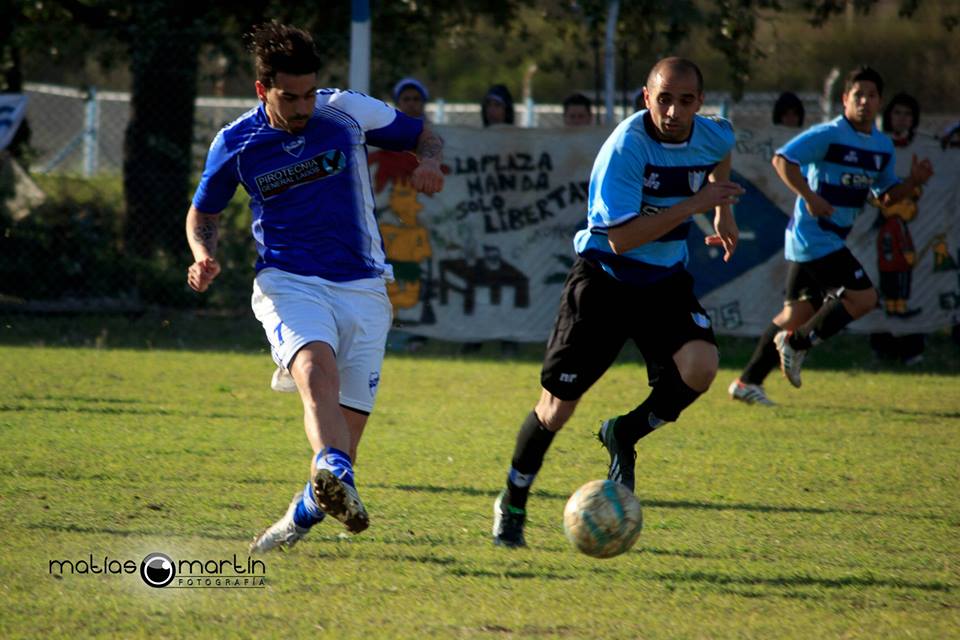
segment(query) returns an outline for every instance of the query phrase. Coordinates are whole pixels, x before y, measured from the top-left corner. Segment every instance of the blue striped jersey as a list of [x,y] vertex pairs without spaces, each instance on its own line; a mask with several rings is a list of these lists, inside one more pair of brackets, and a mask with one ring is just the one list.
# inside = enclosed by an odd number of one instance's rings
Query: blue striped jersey
[[797,197],[791,219],[785,231],[785,256],[788,261],[807,262],[827,255],[843,248],[857,216],[862,209],[871,191],[877,198],[900,181],[895,174],[894,146],[890,138],[873,127],[870,134],[858,132],[842,114],[831,121],[811,127],[788,142],[775,152],[790,162],[799,165],[811,189],[817,193],[833,206],[835,212],[829,216],[814,217],[808,212],[804,199]]
[[392,279],[392,269],[386,262],[384,247],[374,214],[374,199],[367,159],[366,143],[397,151],[415,149],[424,122],[409,117],[378,100],[357,92],[327,89],[318,92],[314,111],[304,130],[293,134],[270,126],[262,103],[225,127],[215,136],[207,156],[204,171],[192,203],[200,212],[219,213],[227,206],[239,183],[249,194],[252,213],[252,231],[258,250],[257,272],[270,266],[299,275],[316,276],[338,282],[377,277]]
[[692,220],[687,220],[657,239],[618,255],[613,252],[608,241],[608,230],[640,216],[654,215],[692,196],[705,184],[716,165],[730,153],[735,141],[732,125],[724,119],[695,116],[690,137],[683,143],[660,142],[655,136],[654,126],[647,110],[643,110],[622,121],[606,140],[594,161],[589,186],[588,228],[576,233],[574,245],[578,254],[599,265],[608,273],[619,280],[645,286],[685,267],[688,256],[686,240]]

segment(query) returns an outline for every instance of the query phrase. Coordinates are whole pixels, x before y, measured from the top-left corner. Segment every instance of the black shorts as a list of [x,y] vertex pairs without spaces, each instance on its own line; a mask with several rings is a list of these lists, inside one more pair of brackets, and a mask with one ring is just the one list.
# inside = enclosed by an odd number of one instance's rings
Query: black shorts
[[827,294],[842,289],[856,291],[870,289],[873,285],[864,268],[846,247],[817,259],[806,262],[787,261],[786,293],[785,298],[787,303],[802,301],[807,301],[813,304],[815,308],[819,308]]
[[560,307],[553,331],[548,342],[541,375],[541,385],[556,397],[566,401],[578,399],[598,380],[614,361],[628,339],[633,339],[643,355],[650,372],[671,364],[673,354],[689,341],[702,340],[715,345],[716,341],[709,318],[693,292],[693,277],[684,269],[644,288],[618,281],[586,260],[578,258],[565,282]]

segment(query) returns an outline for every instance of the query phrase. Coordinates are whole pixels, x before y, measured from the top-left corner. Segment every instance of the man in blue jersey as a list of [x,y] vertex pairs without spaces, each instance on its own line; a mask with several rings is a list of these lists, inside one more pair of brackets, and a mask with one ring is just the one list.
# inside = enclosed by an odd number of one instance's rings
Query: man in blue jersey
[[877,130],[874,123],[881,104],[883,81],[877,71],[863,65],[848,73],[842,98],[844,115],[806,130],[775,152],[772,163],[780,179],[798,196],[791,219],[785,232],[785,255],[788,266],[784,307],[761,337],[753,355],[739,378],[733,381],[728,390],[732,398],[749,403],[772,405],[762,386],[765,376],[778,364],[793,387],[801,387],[801,365],[808,350],[875,308],[878,295],[861,264],[844,244],[870,192],[886,206],[894,204],[925,183],[933,173],[930,161],[914,158],[909,177],[901,182],[895,174],[894,148],[890,138]]
[[420,191],[433,194],[442,188],[441,155],[442,141],[417,119],[407,117],[382,102],[358,93],[316,87],[320,60],[310,36],[302,30],[274,23],[260,27],[253,35],[259,105],[222,129],[213,140],[185,225],[195,262],[188,269],[188,284],[199,293],[206,290],[221,271],[215,258],[219,216],[240,184],[249,194],[258,257],[252,299],[253,312],[263,325],[275,362],[291,372],[303,402],[305,431],[312,448],[309,483],[296,493],[284,517],[253,540],[252,553],[293,545],[329,513],[354,534],[364,530],[370,521],[355,486],[353,466],[360,438],[374,403],[392,311],[384,283],[391,278],[375,216],[365,144],[393,150],[415,150],[420,162],[410,181]]
[[643,91],[646,108],[623,121],[606,140],[593,165],[589,189],[588,228],[577,233],[574,242],[578,257],[564,285],[559,312],[549,341],[542,369],[540,399],[520,427],[505,488],[494,502],[493,543],[509,547],[523,547],[528,491],[556,434],[570,418],[582,394],[610,367],[628,338],[635,341],[647,363],[651,393],[635,410],[603,422],[598,435],[611,456],[608,477],[634,490],[635,443],[665,423],[677,420],[681,412],[709,388],[718,368],[718,353],[709,318],[693,293],[693,279],[685,268],[687,257],[686,239],[694,214],[714,211],[714,234],[705,242],[724,248],[724,260],[729,260],[737,245],[738,231],[730,207],[744,191],[729,179],[734,133],[729,121],[696,115],[704,100],[702,75],[697,65],[683,58],[665,58],[652,68]]

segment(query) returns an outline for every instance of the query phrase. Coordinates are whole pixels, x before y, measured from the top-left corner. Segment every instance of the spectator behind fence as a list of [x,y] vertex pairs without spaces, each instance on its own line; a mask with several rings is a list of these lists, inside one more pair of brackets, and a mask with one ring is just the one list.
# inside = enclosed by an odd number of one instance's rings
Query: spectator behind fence
[[787,91],[782,93],[775,102],[772,116],[773,124],[778,125],[795,128],[802,128],[805,116],[805,110],[802,102],[798,96],[791,92]]
[[484,97],[481,104],[481,116],[484,127],[499,124],[513,125],[515,121],[514,101],[508,88],[500,83],[490,87]]
[[[883,306],[887,317],[906,320],[921,312],[920,308],[907,308],[911,292],[912,274],[916,261],[916,252],[908,225],[919,213],[918,204],[922,190],[918,187],[913,193],[895,205],[887,206],[878,203],[878,215],[874,225],[877,230],[877,262],[879,277],[879,289],[883,299]],[[882,130],[889,136],[900,153],[908,153],[907,149],[912,144],[920,115],[919,103],[915,98],[905,93],[897,93],[882,112]],[[908,366],[922,362],[926,336],[920,333],[896,335],[890,332],[879,332],[870,334],[869,341],[876,357],[898,359]]]
[[[515,115],[512,95],[507,87],[501,84],[495,84],[489,88],[481,103],[481,115],[484,128],[494,125],[515,125]],[[501,344],[501,354],[505,356],[512,356],[517,354],[519,348],[516,342],[503,340]],[[482,347],[482,342],[466,342],[461,347],[461,354],[467,354],[479,352]],[[483,250],[499,256],[499,248],[484,246]],[[476,259],[472,255],[468,260],[472,258]]]
[[580,93],[574,93],[567,97],[563,102],[563,123],[565,127],[569,127],[588,126],[592,124],[592,104],[589,98]]
[[[378,207],[378,212],[390,212],[394,218],[388,221],[381,217],[380,225],[388,261],[394,269],[394,282],[388,284],[388,293],[394,309],[395,326],[399,327],[409,323],[397,320],[400,311],[421,304],[423,310],[418,324],[433,324],[435,320],[431,304],[432,292],[432,255],[428,231],[419,221],[418,214],[422,207],[418,200],[418,193],[409,185],[410,173],[417,166],[406,152],[379,150],[370,155],[370,166],[377,166],[374,184],[375,193],[382,194],[389,186],[389,191],[384,196],[388,204]],[[429,99],[429,93],[425,85],[415,78],[409,76],[401,79],[393,86],[392,97],[398,110],[411,117],[426,121],[425,107]],[[391,350],[414,352],[420,350],[427,342],[427,338],[399,329],[392,329],[387,336],[387,348]]]
[[397,82],[394,87],[392,92],[392,96],[397,109],[406,115],[415,118],[425,120],[425,110],[426,104],[429,100],[429,94],[425,86],[418,79],[411,77],[405,77]]

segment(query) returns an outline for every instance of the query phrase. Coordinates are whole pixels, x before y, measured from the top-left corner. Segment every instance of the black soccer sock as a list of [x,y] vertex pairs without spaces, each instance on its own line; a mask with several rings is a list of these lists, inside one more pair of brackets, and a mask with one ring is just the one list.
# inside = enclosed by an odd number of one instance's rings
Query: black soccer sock
[[790,344],[794,349],[803,350],[809,349],[820,342],[833,336],[854,320],[854,319],[845,308],[840,298],[829,298],[815,315],[806,323],[795,330],[790,338]]
[[682,411],[695,401],[702,394],[688,386],[673,366],[672,370],[665,370],[645,401],[632,411],[617,418],[614,424],[614,435],[621,444],[631,446],[644,437],[666,423],[676,421]]
[[546,453],[556,433],[549,430],[539,421],[535,411],[531,411],[524,421],[518,433],[510,471],[508,476],[506,501],[508,505],[517,509],[525,509],[530,488],[537,473],[541,467]]
[[759,339],[754,352],[740,376],[740,381],[747,384],[762,384],[767,375],[775,368],[779,366],[779,355],[774,342],[775,335],[783,329],[772,322]]

